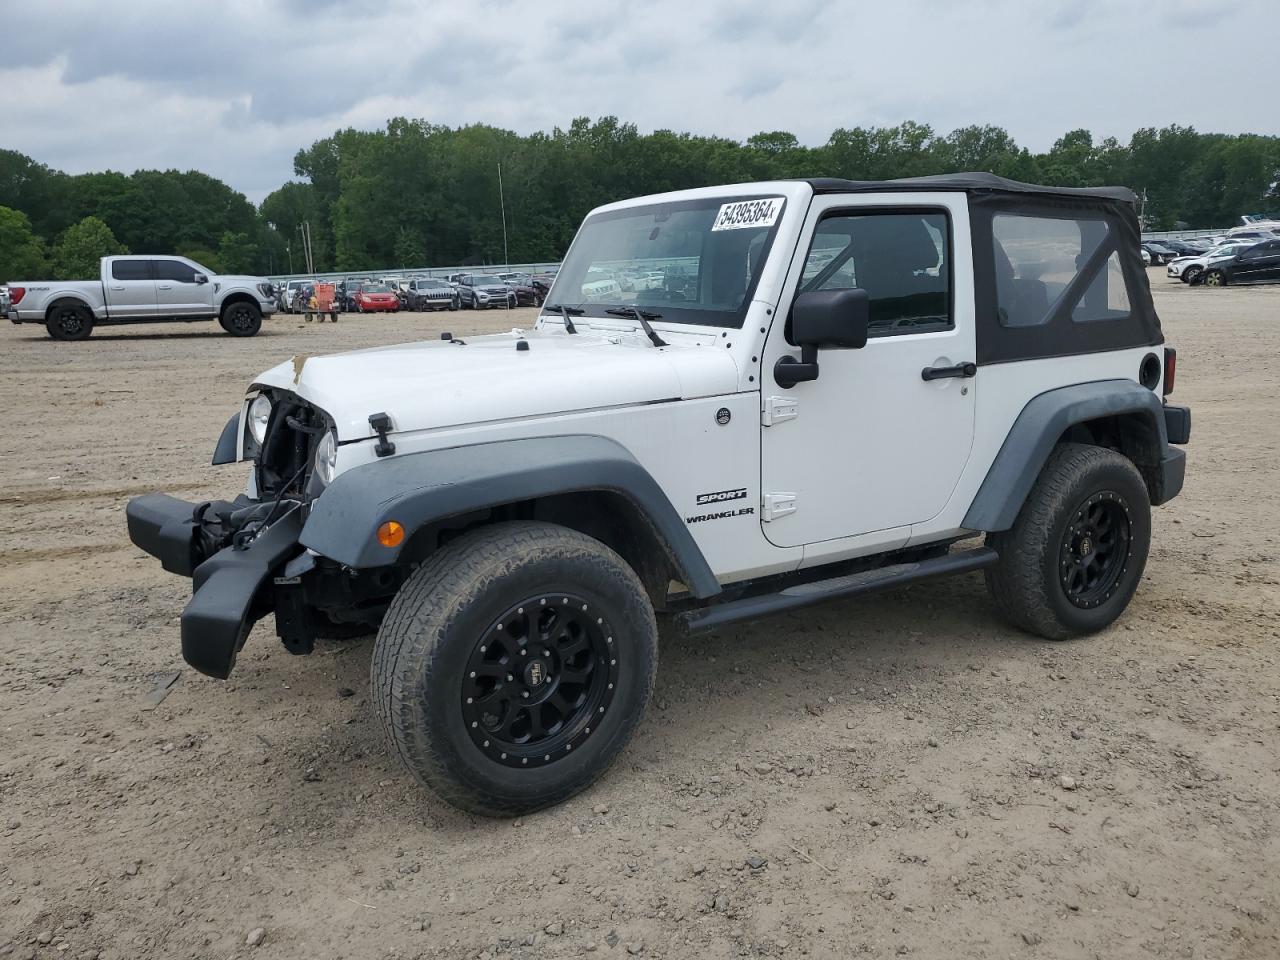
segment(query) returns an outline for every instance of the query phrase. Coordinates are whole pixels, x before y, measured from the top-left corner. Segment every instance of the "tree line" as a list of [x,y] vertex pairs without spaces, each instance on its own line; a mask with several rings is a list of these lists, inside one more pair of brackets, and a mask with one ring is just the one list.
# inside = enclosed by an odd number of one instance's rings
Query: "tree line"
[[305,270],[299,227],[309,223],[316,271],[558,260],[588,209],[602,203],[642,194],[723,183],[815,176],[875,179],[982,170],[1025,181],[1067,186],[1126,184],[1143,198],[1142,211],[1149,229],[1225,227],[1244,213],[1280,213],[1280,136],[1205,134],[1185,126],[1140,129],[1124,144],[1112,137],[1096,142],[1088,130],[1071,130],[1043,154],[1029,151],[998,126],[968,126],[943,135],[920,123],[836,129],[824,145],[808,147],[786,131],[763,132],[743,141],[662,130],[642,135],[634,125],[607,116],[525,136],[483,124],[452,128],[414,119],[394,118],[380,131],[341,130],[296,153],[295,175],[255,208],[242,193],[197,170],[65,175],[12,150],[0,150],[0,277],[94,277],[97,256],[127,251],[186,255],[221,273],[299,273]]

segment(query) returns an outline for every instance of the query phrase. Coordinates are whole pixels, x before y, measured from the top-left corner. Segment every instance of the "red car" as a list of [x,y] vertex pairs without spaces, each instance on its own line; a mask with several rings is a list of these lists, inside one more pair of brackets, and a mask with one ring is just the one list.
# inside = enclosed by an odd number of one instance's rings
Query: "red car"
[[356,312],[397,312],[400,308],[400,300],[397,292],[393,291],[384,283],[362,283],[351,295],[350,299]]

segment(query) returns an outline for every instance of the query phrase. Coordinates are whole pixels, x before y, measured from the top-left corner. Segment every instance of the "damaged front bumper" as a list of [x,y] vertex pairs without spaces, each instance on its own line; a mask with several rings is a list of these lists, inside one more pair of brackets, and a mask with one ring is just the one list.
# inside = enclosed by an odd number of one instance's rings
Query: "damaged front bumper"
[[160,561],[166,571],[193,578],[193,596],[181,615],[181,644],[184,659],[200,673],[226,680],[253,624],[273,609],[274,601],[268,580],[292,559],[305,553],[298,540],[303,525],[302,504],[291,501],[268,505],[242,497],[233,502],[191,503],[163,494],[149,494],[132,499],[125,508],[131,542]]

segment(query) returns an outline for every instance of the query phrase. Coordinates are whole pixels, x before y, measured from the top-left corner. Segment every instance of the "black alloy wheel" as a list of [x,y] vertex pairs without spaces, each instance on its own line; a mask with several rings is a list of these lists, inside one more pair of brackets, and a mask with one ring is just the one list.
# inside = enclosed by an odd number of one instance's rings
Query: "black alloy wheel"
[[461,709],[473,742],[488,756],[505,765],[515,767],[555,763],[584,742],[612,702],[620,667],[610,627],[580,595],[564,594],[531,597],[505,611],[478,639],[468,663],[461,691]]
[[1090,497],[1079,506],[1064,533],[1060,553],[1060,582],[1067,599],[1074,605],[1083,609],[1098,607],[1109,598],[1122,578],[1128,563],[1131,538],[1131,522],[1125,501],[1113,491],[1103,491]]
[[93,317],[87,308],[82,305],[71,303],[56,304],[47,316],[46,329],[49,335],[56,340],[75,341],[86,339],[91,333],[93,328]]
[[224,310],[219,323],[227,333],[239,337],[247,337],[256,335],[260,330],[262,322],[261,312],[257,306],[243,301],[238,301],[227,306]]

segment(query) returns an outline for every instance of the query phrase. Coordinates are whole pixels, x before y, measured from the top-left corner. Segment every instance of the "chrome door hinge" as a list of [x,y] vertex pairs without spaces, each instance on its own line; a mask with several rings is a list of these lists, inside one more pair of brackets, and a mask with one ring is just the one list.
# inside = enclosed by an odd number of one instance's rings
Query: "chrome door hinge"
[[797,498],[795,493],[765,493],[762,499],[762,519],[766,522],[794,513],[797,508]]
[[762,425],[771,426],[778,423],[794,419],[798,416],[798,402],[795,398],[780,396],[770,396],[765,398],[762,414]]

